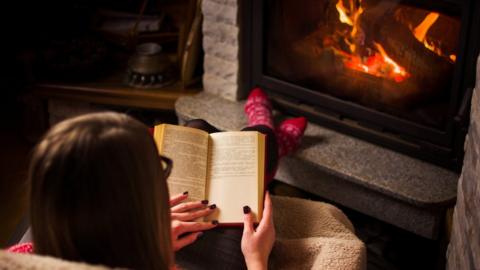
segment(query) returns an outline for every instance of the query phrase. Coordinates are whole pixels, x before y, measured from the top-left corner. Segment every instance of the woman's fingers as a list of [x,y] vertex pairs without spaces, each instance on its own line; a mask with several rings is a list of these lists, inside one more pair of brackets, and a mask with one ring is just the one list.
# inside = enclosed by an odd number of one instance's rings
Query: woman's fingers
[[178,194],[170,198],[170,205],[171,207],[176,205],[185,200],[188,198],[188,192],[184,192],[183,194]]
[[257,231],[260,231],[268,229],[273,226],[273,209],[271,200],[268,190],[265,195],[264,206],[262,218],[258,227],[257,226]]
[[182,248],[193,243],[194,242],[204,233],[200,232],[195,232],[197,233],[192,233],[180,238],[180,239],[175,240],[173,244],[174,251],[177,251]]
[[205,201],[199,201],[191,202],[181,203],[175,206],[171,207],[171,212],[174,213],[180,213],[190,211],[192,210],[201,208],[202,209],[206,208],[208,204],[208,201],[204,200]]
[[219,222],[191,222],[176,221],[172,222],[172,229],[174,236],[178,237],[179,236],[183,234],[188,233],[202,231],[208,230],[213,228],[217,226]]
[[192,243],[201,235],[203,231],[211,229],[217,226],[218,222],[215,221],[211,222],[186,222],[175,220],[173,220],[171,224],[172,224],[172,228],[171,232],[172,236],[172,242],[174,250],[176,251]]
[[191,212],[184,212],[180,213],[172,212],[170,217],[174,220],[187,221],[192,221],[198,218],[207,216],[208,215],[214,212],[215,208],[214,205],[212,205],[208,207],[208,208],[190,211]]
[[251,234],[256,231],[254,229],[253,219],[253,215],[252,215],[250,207],[246,206],[245,205],[243,209],[244,215],[244,225],[243,234],[244,236],[247,235]]

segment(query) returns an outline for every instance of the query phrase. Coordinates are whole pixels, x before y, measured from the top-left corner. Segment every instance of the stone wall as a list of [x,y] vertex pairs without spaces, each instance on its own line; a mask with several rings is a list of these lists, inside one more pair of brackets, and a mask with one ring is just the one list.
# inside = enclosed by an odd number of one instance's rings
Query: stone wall
[[472,270],[480,268],[480,56],[477,62],[477,79],[471,105],[471,115],[469,131],[465,143],[465,150],[464,165],[458,185],[457,203],[454,210],[452,235],[447,254],[447,269]]
[[238,11],[237,0],[203,0],[202,4],[203,20],[203,48],[205,53],[204,64],[203,86],[206,92],[218,95],[229,100],[237,100],[239,69],[239,63],[238,59],[239,53],[239,30],[237,17]]

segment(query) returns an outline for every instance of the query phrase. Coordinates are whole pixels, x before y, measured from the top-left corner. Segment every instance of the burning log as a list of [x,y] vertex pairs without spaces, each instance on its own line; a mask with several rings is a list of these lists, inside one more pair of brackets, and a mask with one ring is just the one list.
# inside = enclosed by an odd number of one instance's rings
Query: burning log
[[[304,85],[320,85],[325,86],[318,90],[349,100],[354,100],[367,105],[384,108],[389,106],[398,107],[409,107],[429,97],[433,93],[427,90],[413,77],[408,78],[400,82],[368,74],[345,66],[344,60],[334,49],[327,47],[323,47],[320,41],[322,35],[321,30],[315,34],[311,35],[296,43],[294,47],[294,64],[287,66],[285,64],[278,74]],[[279,64],[279,59],[273,59],[272,67],[278,66],[275,63]]]
[[[442,14],[428,27],[424,31],[428,33],[427,37],[428,41],[434,41],[435,50],[440,51],[442,56],[447,57],[455,63],[461,25],[459,20],[444,14]],[[421,26],[429,17],[436,13],[408,6],[405,6],[396,10],[394,15],[395,19],[404,25],[408,26],[409,29],[415,31],[415,29]]]
[[437,91],[445,87],[451,77],[453,69],[453,64],[446,58],[438,55],[427,48],[423,44],[419,42],[408,28],[391,17],[382,17],[382,25],[378,25],[378,29],[375,39],[382,45],[386,52],[402,66],[411,73],[411,80],[414,80],[425,91]]
[[296,53],[297,59],[291,69],[284,69],[282,75],[292,79],[302,85],[311,86],[314,90],[318,85],[322,85],[322,88],[318,90],[349,100],[353,100],[363,104],[386,110],[390,107],[395,108],[403,108],[410,107],[428,98],[431,93],[427,91],[414,80],[409,78],[401,82],[397,82],[380,77],[375,76],[359,71],[351,69],[343,65],[342,59],[332,49],[320,47],[315,39],[311,37],[298,44]]
[[345,69],[344,71],[334,76],[328,78],[328,82],[329,88],[332,94],[348,99],[353,99],[360,103],[382,110],[387,110],[410,107],[425,99],[427,92],[423,91],[413,80],[408,79],[399,83],[366,74],[355,70]]

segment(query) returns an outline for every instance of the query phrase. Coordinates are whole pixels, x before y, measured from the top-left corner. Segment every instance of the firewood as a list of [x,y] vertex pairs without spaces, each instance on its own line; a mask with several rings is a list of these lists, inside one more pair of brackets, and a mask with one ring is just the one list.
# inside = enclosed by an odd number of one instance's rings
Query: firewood
[[438,55],[427,48],[415,38],[411,31],[405,26],[396,21],[391,17],[384,17],[383,22],[379,27],[375,39],[380,43],[391,58],[403,67],[411,74],[411,78],[427,90],[436,91],[448,84],[451,78],[453,69],[453,64],[446,58]]

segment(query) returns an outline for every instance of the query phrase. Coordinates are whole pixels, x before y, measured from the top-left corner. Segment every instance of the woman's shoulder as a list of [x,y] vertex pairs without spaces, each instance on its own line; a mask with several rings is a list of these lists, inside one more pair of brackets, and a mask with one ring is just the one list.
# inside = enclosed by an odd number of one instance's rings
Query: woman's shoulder
[[7,251],[15,253],[33,253],[33,243],[29,242],[25,243],[23,243],[12,246],[8,248],[7,247]]

